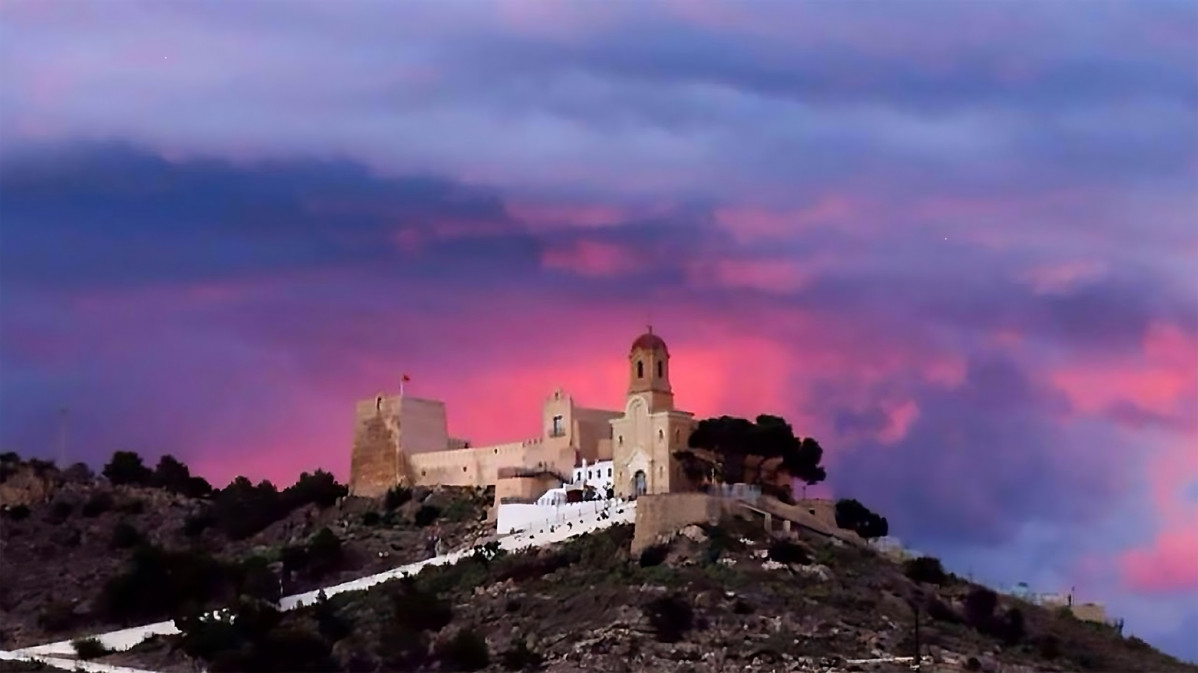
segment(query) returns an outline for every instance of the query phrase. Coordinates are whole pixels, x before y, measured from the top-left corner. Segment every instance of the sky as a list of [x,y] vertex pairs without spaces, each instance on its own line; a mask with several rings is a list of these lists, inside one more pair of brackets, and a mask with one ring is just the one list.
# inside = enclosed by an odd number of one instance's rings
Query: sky
[[178,456],[219,486],[238,474],[289,484],[300,471],[324,468],[347,477],[354,401],[407,384],[407,393],[446,401],[451,432],[480,444],[537,436],[541,400],[560,384],[584,406],[621,408],[629,344],[649,324],[669,343],[677,403],[700,416],[780,414],[825,447],[829,477],[820,494],[858,498],[885,515],[902,541],[999,588],[1019,582],[1104,603],[1132,632],[1183,658],[1198,654],[1198,370],[1198,7],[1188,2],[626,2],[189,2],[0,0],[0,449],[99,465],[116,449]]

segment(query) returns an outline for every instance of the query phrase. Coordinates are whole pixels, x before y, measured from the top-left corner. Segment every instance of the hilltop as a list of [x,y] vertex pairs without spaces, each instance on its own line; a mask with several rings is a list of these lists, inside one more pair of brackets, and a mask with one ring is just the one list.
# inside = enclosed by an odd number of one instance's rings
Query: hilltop
[[[380,499],[346,498],[346,489],[326,473],[303,474],[296,483],[280,490],[268,482],[253,484],[241,477],[220,490],[190,475],[185,465],[168,458],[153,471],[124,453],[117,457],[127,462],[125,473],[105,468],[112,478],[94,475],[81,464],[61,471],[45,461],[24,461],[7,453],[0,457],[0,577],[0,649],[11,649],[170,618],[171,610],[191,603],[216,607],[233,602],[238,594],[304,591],[378,572],[434,555],[438,539],[443,550],[475,544],[494,532],[485,519],[491,495],[482,489],[437,488],[397,489]],[[188,578],[174,587],[163,578],[169,574]]]
[[[176,615],[183,634],[152,639],[127,652],[105,654],[83,640],[80,650],[97,661],[173,673],[193,670],[198,662],[211,671],[369,671],[529,670],[678,671],[907,670],[902,664],[850,662],[911,654],[916,647],[915,614],[920,614],[919,649],[931,658],[924,670],[1198,672],[1115,629],[1003,596],[946,572],[935,559],[896,561],[875,551],[804,531],[779,540],[751,521],[729,516],[717,525],[690,525],[636,555],[631,554],[632,525],[619,525],[551,546],[514,553],[504,552],[486,538],[485,494],[463,489],[397,490],[379,499],[299,497],[299,493],[323,492],[310,484],[338,485],[317,474],[277,493],[287,511],[253,534],[229,534],[219,513],[233,494],[180,495],[160,486],[62,482],[17,522],[5,511],[3,576],[17,580],[3,612],[5,649],[112,629],[113,588],[141,564],[141,579],[171,599],[154,602],[132,588],[123,606],[150,623],[149,613]],[[290,612],[278,613],[269,605],[281,588],[268,580],[284,576],[284,592],[315,588],[429,556],[424,533],[441,521],[444,547],[473,547],[474,553],[457,565],[426,568],[413,578],[392,580],[365,591],[346,592]],[[213,595],[238,617],[231,622],[200,620],[194,598],[152,567],[186,570],[183,575],[221,590]],[[68,627],[50,635],[43,620],[27,618],[65,601],[74,605]],[[111,544],[122,521],[146,534],[129,547]],[[113,498],[112,508],[84,517],[82,506],[104,493]],[[216,517],[197,537],[174,531],[203,516]],[[329,533],[337,536],[341,555],[326,554]],[[56,591],[52,578],[57,571],[73,578]],[[150,547],[177,552],[151,562]],[[384,539],[392,557],[372,559]],[[232,494],[263,493],[234,483]],[[297,548],[308,549],[304,563],[296,569]],[[67,497],[78,502],[62,517]],[[143,510],[126,503],[146,501]]]

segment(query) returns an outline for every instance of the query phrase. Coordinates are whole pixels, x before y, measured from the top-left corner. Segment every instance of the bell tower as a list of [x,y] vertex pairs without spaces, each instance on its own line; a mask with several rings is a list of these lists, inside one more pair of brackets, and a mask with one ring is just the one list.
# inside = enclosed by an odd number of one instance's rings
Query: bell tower
[[629,355],[630,373],[628,397],[639,397],[644,400],[650,413],[673,410],[673,395],[669,377],[669,353],[665,342],[648,326],[648,331],[637,338],[632,344]]

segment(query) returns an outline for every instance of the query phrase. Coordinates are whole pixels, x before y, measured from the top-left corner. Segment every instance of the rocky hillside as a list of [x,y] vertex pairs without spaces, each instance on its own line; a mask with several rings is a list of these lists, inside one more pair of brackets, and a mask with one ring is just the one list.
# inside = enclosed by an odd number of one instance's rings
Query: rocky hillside
[[490,495],[475,489],[398,489],[380,499],[345,498],[345,488],[323,473],[302,476],[296,484],[281,490],[266,482],[256,485],[241,479],[218,491],[195,483],[189,474],[173,480],[155,470],[126,479],[95,476],[81,466],[60,471],[45,463],[22,461],[8,453],[0,458],[0,646],[9,649],[167,619],[183,608],[232,603],[239,594],[266,595],[303,591],[363,576],[434,555],[437,539],[444,550],[477,544],[493,531],[485,522]]
[[[1114,630],[997,594],[947,573],[934,558],[898,563],[870,549],[841,544],[814,534],[776,541],[751,522],[729,518],[717,526],[686,528],[634,558],[629,554],[632,526],[621,526],[546,548],[509,555],[486,543],[481,520],[485,495],[463,490],[397,491],[380,500],[321,498],[310,476],[276,496],[297,506],[281,507],[255,486],[198,497],[179,496],[156,486],[58,485],[47,499],[14,521],[11,507],[4,522],[4,586],[11,586],[4,615],[6,647],[110,629],[120,618],[174,615],[183,634],[150,640],[128,652],[107,653],[95,642],[80,638],[75,646],[84,658],[156,671],[408,671],[790,671],[909,670],[907,663],[858,661],[910,655],[919,647],[930,671],[1198,671]],[[271,607],[281,577],[288,592],[365,574],[428,554],[425,533],[440,525],[444,537],[475,547],[474,556],[452,567],[428,567],[415,578],[391,581],[366,591],[341,594],[293,612],[279,613]],[[235,496],[274,512],[277,517],[252,534],[229,523],[226,500]],[[232,607],[225,620],[200,619],[202,597]],[[86,503],[96,497],[113,500],[97,514]],[[127,540],[115,531],[122,523],[139,532]],[[25,665],[1,664],[0,670],[39,670]],[[62,604],[64,623],[52,622]]]

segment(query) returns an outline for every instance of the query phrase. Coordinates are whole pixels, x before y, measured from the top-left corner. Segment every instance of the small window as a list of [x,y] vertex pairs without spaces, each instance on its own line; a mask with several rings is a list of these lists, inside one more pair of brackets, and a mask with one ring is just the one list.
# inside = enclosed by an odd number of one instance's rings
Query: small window
[[564,428],[564,417],[561,415],[555,415],[552,419],[550,437],[561,437],[565,435]]
[[463,472],[467,472],[467,467],[465,466],[463,466],[462,469]]
[[609,467],[607,470],[607,477],[610,478],[612,477],[612,468]]
[[659,441],[665,440],[664,439],[664,431],[660,429],[659,428],[658,435]]
[[644,378],[644,369],[643,362],[637,360],[636,366],[637,374],[637,378]]
[[383,400],[382,396],[378,396],[376,399],[376,411],[380,411],[381,409],[381,405]]
[[658,378],[663,378],[663,361],[658,360],[656,364],[656,373]]
[[619,437],[618,435],[618,445],[622,446],[623,444],[623,438],[621,434]]

